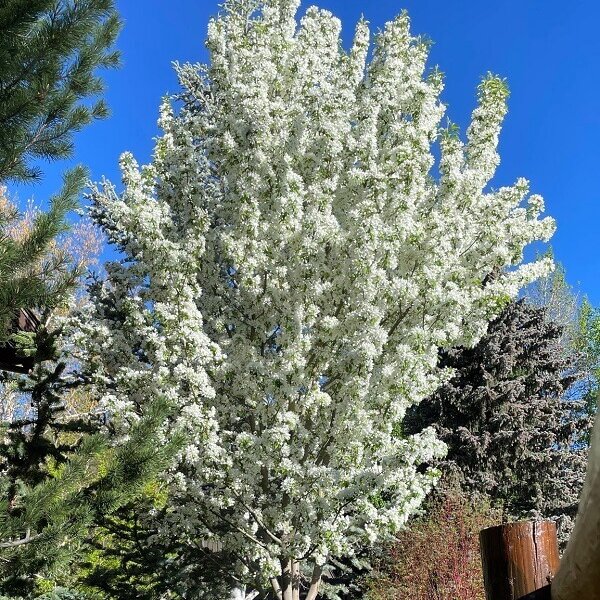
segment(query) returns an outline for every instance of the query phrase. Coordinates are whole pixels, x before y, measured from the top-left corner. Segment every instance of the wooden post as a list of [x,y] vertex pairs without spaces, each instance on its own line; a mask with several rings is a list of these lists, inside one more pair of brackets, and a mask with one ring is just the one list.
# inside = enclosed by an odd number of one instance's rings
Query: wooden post
[[561,561],[561,565],[557,575],[552,584],[552,600],[600,600],[600,410],[596,415],[595,424],[592,435],[585,484],[580,498],[577,518],[566,549]]
[[559,567],[559,558],[555,524],[550,521],[512,523],[485,529],[480,532],[480,547],[486,596],[487,600],[550,600],[550,583]]

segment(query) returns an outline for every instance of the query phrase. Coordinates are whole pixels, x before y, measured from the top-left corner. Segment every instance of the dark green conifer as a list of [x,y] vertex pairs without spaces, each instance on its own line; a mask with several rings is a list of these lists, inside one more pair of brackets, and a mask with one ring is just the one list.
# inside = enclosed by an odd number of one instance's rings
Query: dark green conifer
[[6,341],[15,330],[11,327],[16,311],[56,305],[64,299],[64,292],[73,285],[75,276],[58,254],[48,254],[49,245],[66,227],[66,214],[77,206],[77,198],[86,179],[86,170],[79,166],[65,174],[63,189],[51,199],[49,211],[39,214],[28,235],[16,239],[9,234],[20,216],[6,197],[6,183],[38,180],[42,174],[39,162],[63,159],[72,155],[74,134],[93,120],[107,116],[107,107],[102,97],[103,85],[97,69],[116,66],[119,54],[112,48],[121,25],[112,0],[4,0],[0,5],[0,318],[0,343]]
[[510,304],[498,318],[490,324],[487,333],[474,348],[457,347],[440,353],[440,365],[455,369],[455,376],[433,395],[412,409],[405,420],[406,432],[416,432],[432,425],[449,448],[447,456],[439,466],[447,473],[456,473],[463,488],[501,502],[509,516],[520,518],[541,515],[547,517],[574,517],[585,472],[586,454],[585,441],[591,419],[584,400],[572,385],[578,380],[577,355],[566,353],[562,343],[564,327],[548,319],[545,308],[535,307],[522,300]]

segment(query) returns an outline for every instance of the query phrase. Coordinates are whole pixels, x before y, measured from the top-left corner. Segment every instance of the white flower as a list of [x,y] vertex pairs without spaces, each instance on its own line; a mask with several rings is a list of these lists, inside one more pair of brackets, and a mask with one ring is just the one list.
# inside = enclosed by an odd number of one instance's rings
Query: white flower
[[[186,102],[178,113],[165,102],[159,119],[164,135],[158,140],[151,167],[140,169],[129,154],[121,158],[125,192],[119,196],[109,184],[94,190],[92,215],[128,260],[109,265],[107,282],[92,289],[93,305],[81,319],[86,354],[81,358],[94,378],[96,394],[114,411],[115,423],[126,431],[130,418],[154,398],[169,398],[176,416],[165,431],[184,430],[191,441],[170,474],[172,531],[180,523],[197,538],[214,533],[232,554],[261,565],[264,580],[276,573],[281,555],[323,564],[333,555],[349,554],[365,540],[373,541],[401,527],[423,499],[437,473],[420,473],[417,467],[445,450],[430,431],[404,439],[400,425],[407,408],[433,392],[450,374],[437,369],[437,347],[476,343],[490,321],[525,283],[548,272],[548,260],[518,267],[526,244],[552,235],[553,220],[538,218],[544,203],[535,195],[523,206],[529,188],[524,180],[494,192],[486,190],[498,164],[497,143],[508,95],[504,83],[494,76],[484,79],[465,144],[451,131],[440,133],[442,80],[437,72],[425,76],[427,46],[410,35],[407,15],[400,16],[376,36],[371,63],[367,64],[369,27],[361,21],[350,53],[340,52],[340,23],[328,12],[310,8],[298,27],[294,17],[299,1],[266,0],[263,11],[248,20],[231,7],[210,23],[208,40],[212,63],[204,69],[178,67]],[[441,147],[438,181],[431,179],[437,139]],[[239,564],[239,577],[249,576]]]

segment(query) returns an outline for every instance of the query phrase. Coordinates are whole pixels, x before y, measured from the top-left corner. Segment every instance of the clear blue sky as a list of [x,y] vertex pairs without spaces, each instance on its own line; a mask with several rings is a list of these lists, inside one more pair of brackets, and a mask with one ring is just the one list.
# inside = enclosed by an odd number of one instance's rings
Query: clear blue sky
[[[446,87],[443,97],[452,120],[464,127],[474,106],[475,90],[481,76],[490,70],[507,78],[511,89],[509,112],[501,138],[502,163],[494,184],[510,184],[520,175],[531,180],[532,190],[545,196],[548,213],[555,217],[559,226],[552,243],[557,257],[565,265],[569,281],[589,296],[594,304],[600,305],[600,254],[596,243],[600,221],[599,161],[600,119],[600,4],[595,0],[560,2],[553,0],[368,0],[319,0],[315,3],[334,12],[343,22],[346,46],[362,13],[375,29],[405,8],[410,13],[414,33],[425,34],[434,41],[430,57],[432,67],[437,64],[446,75]],[[218,11],[219,0],[116,0],[126,25],[117,43],[123,55],[123,69],[106,74],[112,118],[88,127],[76,137],[76,159],[90,167],[93,180],[106,176],[118,183],[117,157],[125,150],[131,150],[140,162],[149,161],[160,99],[165,93],[178,91],[170,61],[204,62],[207,58],[204,41],[208,19]],[[60,175],[66,163],[45,167],[46,179],[36,186],[17,188],[21,203],[31,196],[40,203],[60,186]]]

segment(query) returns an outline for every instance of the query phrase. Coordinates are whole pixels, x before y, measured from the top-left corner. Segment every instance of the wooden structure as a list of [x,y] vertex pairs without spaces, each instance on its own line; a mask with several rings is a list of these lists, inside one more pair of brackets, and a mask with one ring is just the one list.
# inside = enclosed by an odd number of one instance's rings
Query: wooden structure
[[550,522],[529,522],[508,524],[483,530],[480,534],[481,551],[487,600],[600,600],[600,411],[598,411],[592,437],[585,482],[579,503],[579,509],[573,532],[559,566],[555,526]]
[[573,532],[561,561],[561,565],[557,575],[552,584],[552,600],[600,600],[600,410],[597,414],[592,437],[585,482],[579,503],[579,508]]
[[[0,344],[0,370],[9,371],[20,373],[28,373],[33,366],[33,357],[28,357],[20,356],[14,343],[10,341]],[[29,309],[20,309],[15,318],[11,326],[11,331],[35,332],[39,324],[39,320],[35,312]]]
[[518,522],[487,528],[480,532],[480,544],[484,581],[487,600],[550,600],[550,584],[559,567],[559,558],[555,523],[550,521]]

